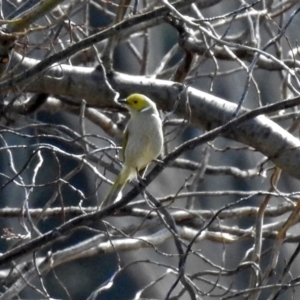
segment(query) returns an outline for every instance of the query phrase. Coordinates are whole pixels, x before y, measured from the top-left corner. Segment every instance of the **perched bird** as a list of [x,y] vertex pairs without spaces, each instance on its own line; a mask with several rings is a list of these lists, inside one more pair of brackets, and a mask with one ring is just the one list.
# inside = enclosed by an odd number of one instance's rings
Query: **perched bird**
[[163,144],[163,140],[162,123],[155,103],[150,99],[144,95],[140,94],[133,94],[125,99],[118,100],[119,103],[125,105],[129,111],[131,116],[124,133],[122,147],[122,151],[124,163],[121,171],[100,206],[102,208],[112,204],[117,199],[119,194],[122,190],[127,182],[137,177],[138,172],[145,170],[152,160],[156,159],[161,152]]

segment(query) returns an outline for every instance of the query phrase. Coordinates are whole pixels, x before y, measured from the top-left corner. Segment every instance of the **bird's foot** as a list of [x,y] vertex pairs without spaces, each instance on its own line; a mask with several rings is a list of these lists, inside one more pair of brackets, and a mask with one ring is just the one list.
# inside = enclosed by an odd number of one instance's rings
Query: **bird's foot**
[[155,159],[152,161],[162,166],[164,165],[164,161],[159,159]]
[[137,176],[137,178],[138,182],[142,184],[144,187],[146,179],[145,177],[140,175],[139,173]]

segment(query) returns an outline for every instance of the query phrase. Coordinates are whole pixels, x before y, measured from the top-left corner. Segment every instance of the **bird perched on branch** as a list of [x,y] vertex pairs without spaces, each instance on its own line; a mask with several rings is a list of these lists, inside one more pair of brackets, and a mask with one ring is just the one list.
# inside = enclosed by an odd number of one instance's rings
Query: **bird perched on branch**
[[124,161],[123,167],[102,203],[101,203],[100,208],[106,207],[115,201],[127,182],[137,177],[138,173],[146,169],[151,162],[153,160],[157,158],[161,152],[163,144],[163,140],[162,123],[155,103],[150,99],[144,95],[140,94],[133,94],[125,99],[118,100],[119,103],[124,105],[129,111],[131,116],[124,133],[122,148],[123,159]]

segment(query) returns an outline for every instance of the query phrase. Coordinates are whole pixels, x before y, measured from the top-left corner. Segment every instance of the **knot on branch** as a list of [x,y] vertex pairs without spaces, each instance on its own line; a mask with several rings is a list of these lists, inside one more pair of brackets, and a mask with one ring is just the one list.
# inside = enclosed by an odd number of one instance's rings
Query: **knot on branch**
[[2,29],[1,31],[0,29],[0,77],[5,73],[8,67],[10,59],[10,55],[11,51],[15,44],[16,38],[16,37],[11,34],[4,32],[6,31]]
[[15,44],[16,38],[17,40],[16,36],[12,35],[13,34],[6,33],[4,29],[1,29],[0,32],[0,54],[9,54],[10,50],[11,51]]
[[187,50],[184,45],[185,45],[185,41],[189,39],[190,38],[195,39],[194,34],[192,30],[186,26],[184,20],[178,18],[170,14],[166,17],[166,20],[170,25],[176,29],[179,34],[178,44],[185,50]]
[[186,25],[183,20],[180,19],[169,14],[166,18],[167,22],[178,31],[179,35],[178,43],[181,48],[185,51],[185,55],[179,65],[173,77],[172,78],[173,81],[183,83],[185,80],[192,67],[194,59],[195,53],[186,47],[185,48],[186,41],[190,39],[190,37],[194,37],[193,31],[189,29]]

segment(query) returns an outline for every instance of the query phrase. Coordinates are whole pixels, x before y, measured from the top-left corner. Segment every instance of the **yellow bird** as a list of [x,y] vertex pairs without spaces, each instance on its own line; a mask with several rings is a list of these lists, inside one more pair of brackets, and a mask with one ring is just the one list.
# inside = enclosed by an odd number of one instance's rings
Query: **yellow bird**
[[155,103],[150,99],[144,95],[140,94],[133,94],[125,99],[118,100],[119,103],[125,105],[129,111],[131,116],[124,133],[122,148],[123,159],[124,161],[123,167],[102,203],[101,203],[100,208],[106,207],[114,202],[117,198],[127,182],[137,177],[138,172],[144,170],[151,162],[153,160],[157,158],[161,152],[163,144],[163,140],[162,123]]

